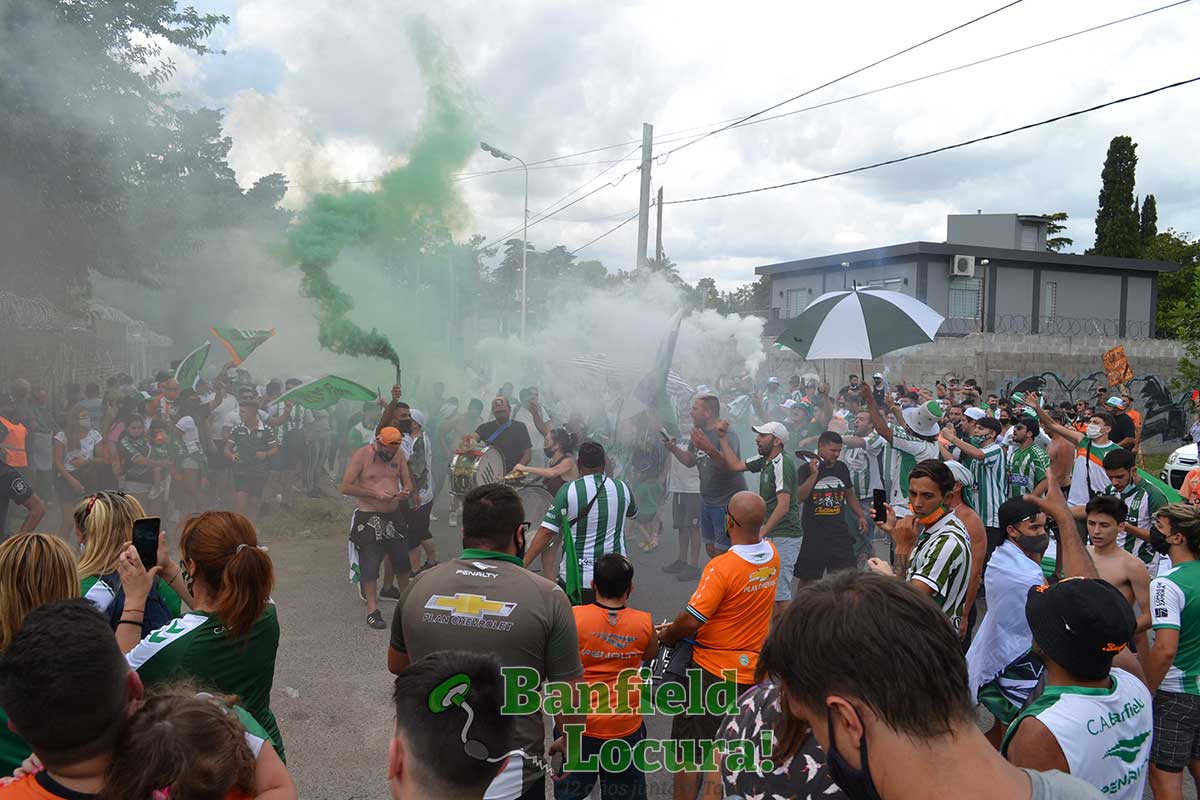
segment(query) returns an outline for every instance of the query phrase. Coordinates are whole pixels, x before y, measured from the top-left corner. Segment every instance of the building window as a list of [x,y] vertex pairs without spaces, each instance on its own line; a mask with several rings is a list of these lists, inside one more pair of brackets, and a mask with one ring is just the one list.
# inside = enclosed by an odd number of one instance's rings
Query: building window
[[1043,294],[1045,303],[1044,308],[1044,317],[1053,319],[1057,314],[1057,282],[1045,282]]
[[798,316],[803,312],[809,303],[811,296],[811,289],[789,289],[786,295],[787,312],[786,316],[790,318]]
[[960,319],[979,319],[981,311],[981,280],[977,278],[952,278],[949,291],[949,317]]

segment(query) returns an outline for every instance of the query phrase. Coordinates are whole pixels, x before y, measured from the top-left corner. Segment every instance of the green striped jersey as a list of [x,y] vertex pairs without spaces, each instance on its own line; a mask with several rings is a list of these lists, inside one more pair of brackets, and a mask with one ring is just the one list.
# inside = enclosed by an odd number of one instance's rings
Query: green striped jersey
[[[624,534],[626,520],[637,516],[637,507],[629,487],[623,481],[602,475],[593,474],[584,476],[560,488],[542,523],[542,527],[557,534],[569,527],[575,543],[575,550],[580,563],[582,586],[590,586],[594,563],[605,553],[626,553]],[[560,574],[566,574],[565,551],[560,567]]]
[[965,527],[955,514],[947,512],[936,522],[921,533],[910,563],[908,580],[922,583],[934,590],[933,599],[943,610],[955,631],[959,629],[964,609],[967,588],[971,571],[971,556],[970,537]]
[[1032,494],[1037,485],[1045,479],[1050,463],[1047,450],[1032,444],[1027,447],[1013,449],[1009,456],[1008,471],[1009,497],[1018,498],[1026,494]]
[[1006,479],[1006,465],[1003,449],[997,442],[980,447],[984,455],[983,459],[963,458],[973,475],[974,485],[968,490],[967,499],[971,506],[981,518],[986,527],[999,527],[998,512],[1000,505],[1010,496]]
[[764,521],[774,513],[778,503],[777,493],[786,492],[790,495],[789,507],[783,517],[771,532],[771,536],[796,537],[801,536],[799,485],[795,461],[781,451],[774,459],[767,460],[764,456],[758,456],[745,462],[748,471],[760,474],[759,492],[766,505],[766,514]]
[[872,493],[873,473],[878,471],[878,463],[877,456],[879,449],[873,441],[883,441],[876,432],[872,432],[864,438],[866,446],[861,448],[848,446],[843,447],[840,458],[847,466],[850,472],[855,495],[860,499],[870,498]]
[[889,491],[891,505],[903,505],[908,503],[908,477],[918,461],[940,458],[940,452],[936,441],[930,442],[915,436],[902,426],[891,424],[892,441],[890,445],[880,436],[880,440],[883,444],[883,469],[884,489]]
[[189,677],[204,687],[238,697],[240,702],[267,731],[281,759],[285,757],[282,740],[270,703],[280,631],[274,603],[269,603],[248,634],[240,639],[230,638],[218,618],[206,612],[193,611],[150,634],[125,655],[130,668],[137,671],[143,683],[149,687]]
[[1196,695],[1200,695],[1200,561],[1187,561],[1176,566],[1151,581],[1152,626],[1155,630],[1170,629],[1179,631],[1178,647],[1174,660],[1160,686],[1161,691]]
[[[1098,493],[1102,495],[1118,496],[1124,501],[1127,511],[1126,521],[1132,526],[1149,531],[1153,520],[1159,508],[1167,503],[1166,499],[1158,488],[1143,479],[1128,484],[1124,490],[1118,490],[1111,484]],[[1153,565],[1158,559],[1159,555],[1153,551],[1148,542],[1120,531],[1117,536],[1117,545],[1138,557],[1144,564]]]

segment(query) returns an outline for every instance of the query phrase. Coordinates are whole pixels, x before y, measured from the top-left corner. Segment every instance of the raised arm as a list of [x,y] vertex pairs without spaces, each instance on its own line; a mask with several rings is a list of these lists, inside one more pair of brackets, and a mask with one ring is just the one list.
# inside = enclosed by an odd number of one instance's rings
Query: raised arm
[[1025,495],[1024,499],[1037,506],[1055,520],[1058,530],[1057,537],[1058,547],[1057,551],[1058,565],[1064,578],[1076,577],[1099,578],[1098,572],[1078,532],[1074,517],[1063,496],[1055,475],[1051,471],[1047,480],[1047,495],[1043,498],[1032,495]]
[[866,404],[872,424],[878,434],[890,444],[893,442],[893,434],[891,429],[884,418],[875,400],[873,393],[867,384],[863,383],[860,390],[860,394]]
[[729,427],[729,420],[721,420],[718,424],[718,434],[721,451],[721,455],[724,467],[728,470],[737,472],[746,471],[747,467],[744,460],[734,453],[727,436]]
[[1047,411],[1039,404],[1031,404],[1030,406],[1036,413],[1043,430],[1052,435],[1060,437],[1078,445],[1083,437],[1082,433],[1066,426],[1059,424],[1052,419]]

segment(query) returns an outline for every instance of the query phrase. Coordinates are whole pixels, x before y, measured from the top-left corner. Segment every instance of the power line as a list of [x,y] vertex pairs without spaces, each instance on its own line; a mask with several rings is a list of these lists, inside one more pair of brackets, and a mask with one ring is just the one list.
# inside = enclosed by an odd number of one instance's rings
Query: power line
[[693,140],[670,150],[655,159],[661,164],[672,154],[728,129],[738,126],[787,104],[905,54],[992,16],[1021,3],[1024,0],[1012,0],[1005,5],[895,52],[803,92],[741,118],[737,121],[715,129]]
[[597,242],[618,230],[637,218],[639,214],[635,212],[634,214],[578,248],[574,250],[570,251],[572,255],[576,254],[582,250]]
[[1143,92],[1032,123],[950,145],[854,168],[826,174],[819,176],[750,189],[712,195],[666,201],[664,205],[691,203],[746,195],[815,182],[865,171],[916,159],[1017,133],[1127,102],[1200,81],[1200,75]]

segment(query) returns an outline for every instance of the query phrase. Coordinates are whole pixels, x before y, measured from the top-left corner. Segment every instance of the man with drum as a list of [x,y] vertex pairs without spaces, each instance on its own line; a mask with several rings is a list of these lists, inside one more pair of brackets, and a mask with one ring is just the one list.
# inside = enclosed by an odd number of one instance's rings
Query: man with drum
[[528,465],[531,457],[531,441],[527,427],[523,423],[511,420],[511,408],[509,400],[503,396],[497,396],[492,403],[493,420],[480,425],[475,431],[484,446],[497,448],[503,456],[505,473],[509,473],[518,465]]

